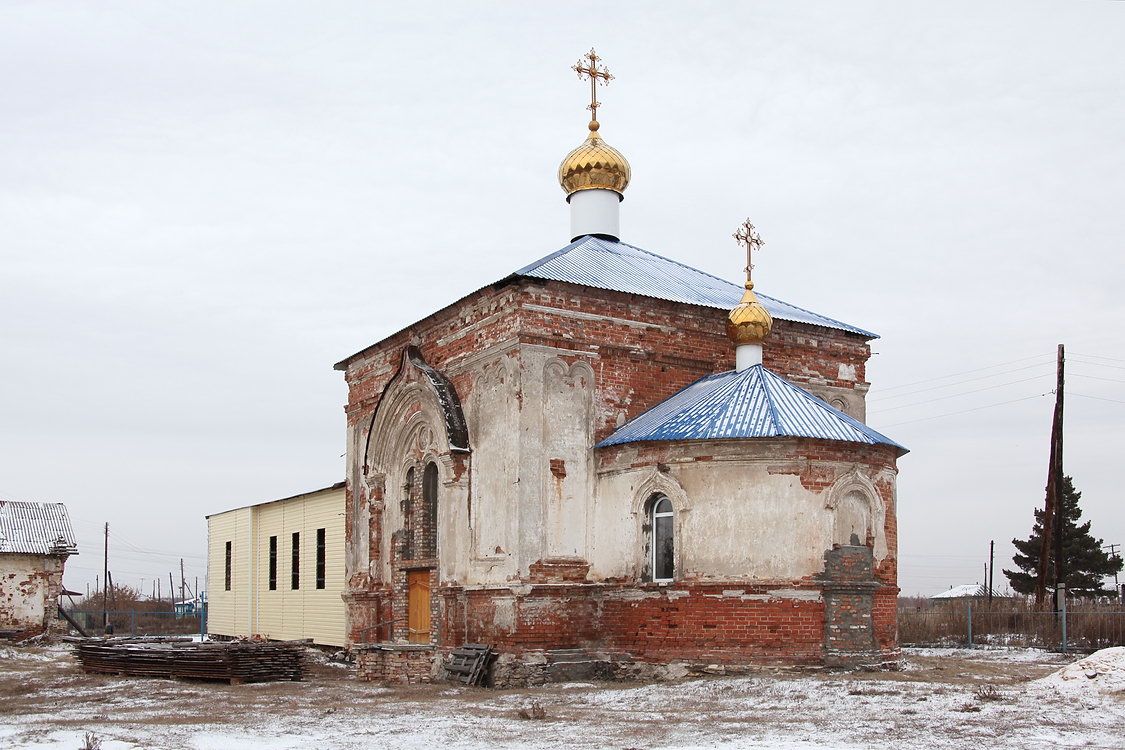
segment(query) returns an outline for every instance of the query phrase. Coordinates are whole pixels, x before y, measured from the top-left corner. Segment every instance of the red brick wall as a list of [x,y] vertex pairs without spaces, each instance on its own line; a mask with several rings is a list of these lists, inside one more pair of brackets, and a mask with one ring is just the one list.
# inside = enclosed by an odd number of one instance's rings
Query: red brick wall
[[432,682],[434,678],[434,668],[437,657],[435,649],[428,647],[416,648],[368,649],[359,650],[356,660],[356,675],[359,680],[404,684],[410,684]]
[[770,598],[768,587],[727,584],[681,583],[667,586],[587,585],[534,587],[514,598],[509,589],[467,590],[448,586],[444,592],[447,632],[456,639],[450,643],[479,642],[493,644],[500,652],[517,654],[554,649],[583,648],[621,650],[639,661],[747,664],[752,663],[816,664],[823,658],[824,604],[814,599]]

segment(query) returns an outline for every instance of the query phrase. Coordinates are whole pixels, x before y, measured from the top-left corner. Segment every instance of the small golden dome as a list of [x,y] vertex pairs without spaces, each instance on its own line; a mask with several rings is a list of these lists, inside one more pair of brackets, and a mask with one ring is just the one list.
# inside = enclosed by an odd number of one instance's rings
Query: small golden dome
[[754,283],[748,280],[745,285],[745,291],[740,303],[731,310],[728,316],[727,332],[730,339],[736,346],[746,344],[762,344],[772,329],[772,318],[768,311],[761,305],[753,291]]
[[586,141],[568,154],[561,163],[559,170],[559,182],[568,197],[581,190],[592,189],[607,189],[621,194],[629,184],[631,177],[631,167],[623,155],[604,141],[598,133],[599,123],[594,120],[589,123],[590,133]]

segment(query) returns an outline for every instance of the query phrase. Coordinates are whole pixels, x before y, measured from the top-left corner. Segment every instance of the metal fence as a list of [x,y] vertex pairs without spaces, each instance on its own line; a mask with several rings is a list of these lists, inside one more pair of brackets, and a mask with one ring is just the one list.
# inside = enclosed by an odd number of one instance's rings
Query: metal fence
[[107,616],[113,635],[192,635],[204,632],[206,618],[205,611],[202,617],[198,614],[184,614],[166,611],[126,610],[104,612],[100,610],[72,610],[67,613],[90,635],[100,635],[107,632],[105,625]]
[[1102,609],[1068,609],[1061,611],[1039,611],[1031,609],[987,610],[969,603],[962,606],[952,606],[922,611],[902,610],[897,613],[901,645],[974,647],[988,645],[1033,647],[1072,651],[1091,651],[1112,646],[1125,645],[1125,611]]

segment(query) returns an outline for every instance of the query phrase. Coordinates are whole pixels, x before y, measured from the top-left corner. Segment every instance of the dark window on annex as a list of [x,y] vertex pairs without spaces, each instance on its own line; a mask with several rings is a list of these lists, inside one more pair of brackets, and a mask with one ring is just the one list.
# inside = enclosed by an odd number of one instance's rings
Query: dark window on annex
[[269,590],[277,590],[278,537],[275,535],[269,537],[269,559],[268,586]]
[[297,590],[300,588],[300,532],[293,532],[291,546],[291,590]]
[[316,532],[316,589],[324,589],[326,585],[326,528],[318,528]]
[[224,588],[226,591],[230,591],[232,586],[232,542],[228,540],[225,544],[225,549]]

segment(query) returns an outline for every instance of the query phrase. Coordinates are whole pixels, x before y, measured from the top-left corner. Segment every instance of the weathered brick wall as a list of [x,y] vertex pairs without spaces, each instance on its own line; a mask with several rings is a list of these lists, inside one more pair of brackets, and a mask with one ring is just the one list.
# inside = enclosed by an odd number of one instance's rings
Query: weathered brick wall
[[57,616],[57,602],[62,589],[62,579],[66,556],[30,555],[5,553],[0,555],[0,628],[20,630],[19,638],[32,637],[59,626]]
[[825,553],[825,569],[820,579],[823,585],[825,604],[825,662],[830,665],[874,664],[896,658],[898,653],[895,612],[895,591],[883,586],[876,580],[871,551],[867,546],[840,546]]
[[358,649],[356,657],[356,675],[359,680],[401,684],[429,683],[435,680],[438,658],[435,648],[424,646],[397,646],[389,648]]
[[679,583],[672,585],[570,585],[530,586],[515,593],[510,589],[464,590],[454,586],[444,589],[446,630],[458,642],[492,643],[501,653],[532,654],[553,649],[607,649],[628,654],[634,660],[658,663],[674,662],[736,664],[756,663],[819,664],[823,654],[824,609],[818,591],[809,584],[797,594],[792,586],[754,586],[726,584]]
[[[520,341],[591,355],[597,360],[599,416],[594,438],[601,440],[613,431],[620,420],[632,418],[704,376],[734,368],[734,350],[726,334],[727,311],[557,282],[529,287],[521,306]],[[773,332],[764,345],[763,364],[794,383],[866,392],[865,365],[871,350],[862,336],[838,330],[776,319]]]

